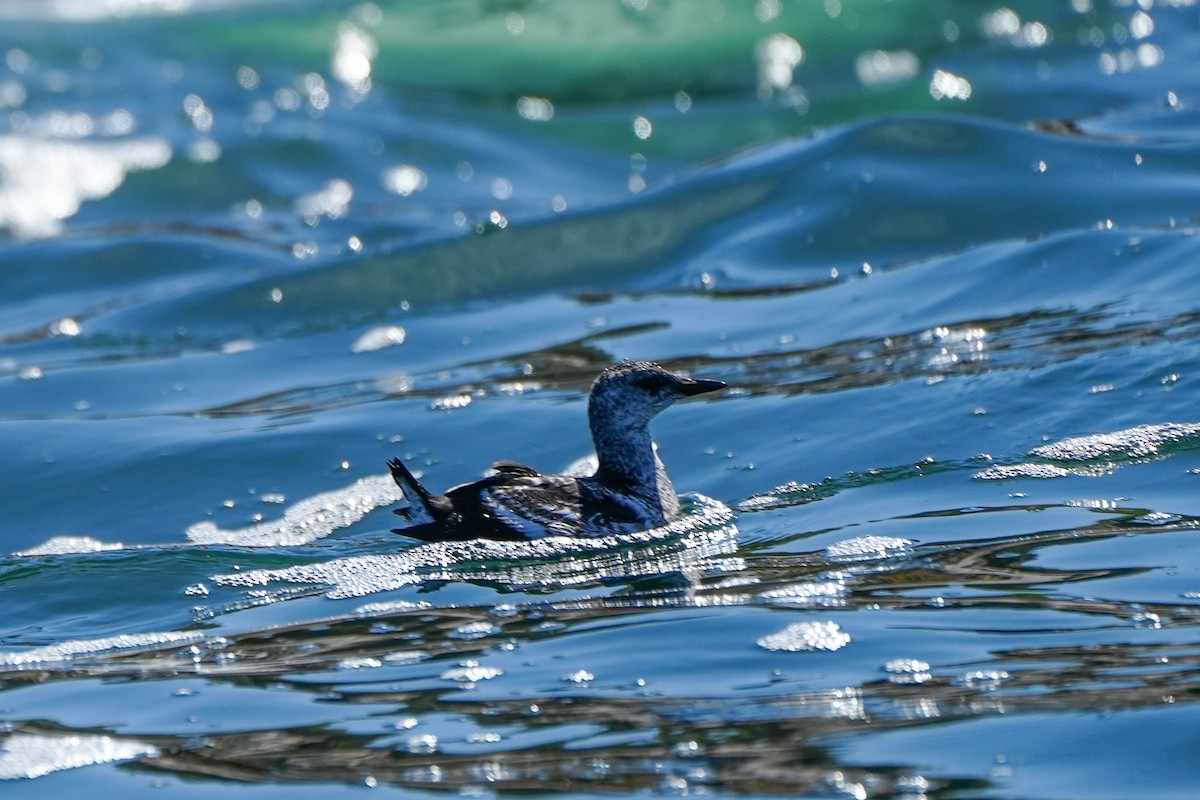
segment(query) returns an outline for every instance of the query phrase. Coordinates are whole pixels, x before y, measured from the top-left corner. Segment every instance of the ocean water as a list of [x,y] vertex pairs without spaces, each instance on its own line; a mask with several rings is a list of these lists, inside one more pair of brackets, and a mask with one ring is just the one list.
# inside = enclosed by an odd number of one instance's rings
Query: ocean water
[[[1200,380],[1200,8],[1191,0],[978,3],[967,0],[398,0],[372,3],[193,0],[8,0],[0,8],[0,618],[0,790],[3,797],[607,797],[615,794],[849,798],[1186,798],[1200,796],[1200,411],[1193,395]],[[641,357],[731,386],[663,412],[652,428],[686,508],[681,520],[641,535],[603,540],[421,545],[400,535],[385,460],[399,454],[436,490],[477,477],[497,458],[559,472],[587,457],[586,387],[606,364]]]

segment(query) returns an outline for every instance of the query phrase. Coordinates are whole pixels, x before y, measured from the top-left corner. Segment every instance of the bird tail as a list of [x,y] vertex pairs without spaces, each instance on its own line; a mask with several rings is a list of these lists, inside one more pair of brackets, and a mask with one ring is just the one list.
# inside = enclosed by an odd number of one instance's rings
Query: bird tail
[[415,525],[422,525],[438,522],[439,516],[436,512],[432,495],[413,475],[399,458],[391,458],[388,463],[393,479],[403,493],[409,504],[406,508],[395,510],[397,514],[405,517]]

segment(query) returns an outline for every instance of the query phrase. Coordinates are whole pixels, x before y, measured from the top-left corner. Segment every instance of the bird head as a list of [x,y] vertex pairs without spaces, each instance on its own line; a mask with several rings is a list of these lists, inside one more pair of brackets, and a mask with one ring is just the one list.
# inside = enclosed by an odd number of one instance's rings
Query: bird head
[[633,361],[615,365],[604,370],[592,384],[589,397],[589,414],[594,419],[599,415],[620,420],[628,425],[644,425],[658,413],[679,399],[725,388],[726,384],[718,380],[695,379],[668,370],[654,363],[643,361]]

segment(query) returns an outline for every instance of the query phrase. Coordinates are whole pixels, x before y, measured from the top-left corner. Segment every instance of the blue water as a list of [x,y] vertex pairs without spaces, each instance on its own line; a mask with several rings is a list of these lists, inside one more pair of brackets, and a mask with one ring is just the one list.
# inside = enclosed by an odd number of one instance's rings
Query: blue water
[[[0,778],[4,797],[233,797],[706,795],[715,797],[1184,798],[1200,794],[1195,698],[1200,697],[1200,415],[1192,395],[1200,370],[1200,9],[1190,2],[1083,0],[1057,4],[845,0],[468,2],[9,2],[0,12],[0,488]],[[497,458],[561,472],[589,455],[585,391],[604,365],[638,357],[731,384],[725,394],[672,407],[652,427],[687,513],[667,528],[601,542],[423,545],[399,536],[385,460],[402,455],[435,490],[477,477]]]

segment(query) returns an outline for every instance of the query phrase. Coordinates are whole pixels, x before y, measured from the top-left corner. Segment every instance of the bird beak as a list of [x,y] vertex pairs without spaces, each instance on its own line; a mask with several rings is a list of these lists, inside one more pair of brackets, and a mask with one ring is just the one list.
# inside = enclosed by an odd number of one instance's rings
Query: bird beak
[[717,380],[695,379],[689,379],[679,387],[680,392],[685,396],[691,396],[727,388],[727,383]]

